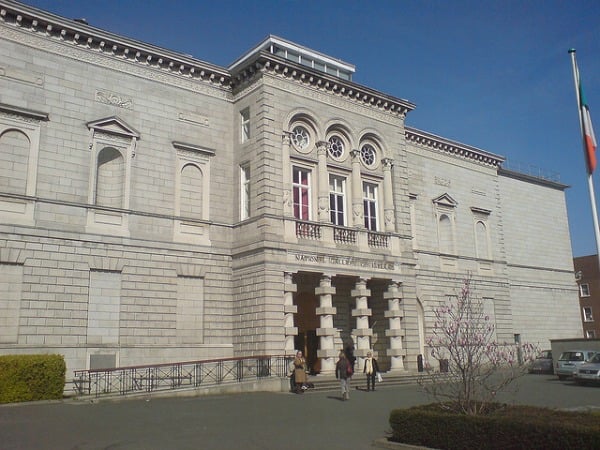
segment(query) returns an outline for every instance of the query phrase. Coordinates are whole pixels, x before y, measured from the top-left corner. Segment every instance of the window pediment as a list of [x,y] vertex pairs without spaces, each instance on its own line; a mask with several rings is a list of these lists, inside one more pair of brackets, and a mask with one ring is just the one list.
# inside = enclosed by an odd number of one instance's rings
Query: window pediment
[[445,193],[440,196],[432,200],[435,205],[441,207],[451,208],[455,208],[458,206],[458,202],[452,198],[449,194]]
[[490,215],[491,214],[491,210],[486,209],[477,207],[472,207],[470,208],[474,215],[482,216],[486,217]]
[[89,122],[86,124],[89,129],[94,130],[94,132],[99,132],[132,138],[139,139],[140,136],[139,132],[125,122],[125,121],[115,116]]

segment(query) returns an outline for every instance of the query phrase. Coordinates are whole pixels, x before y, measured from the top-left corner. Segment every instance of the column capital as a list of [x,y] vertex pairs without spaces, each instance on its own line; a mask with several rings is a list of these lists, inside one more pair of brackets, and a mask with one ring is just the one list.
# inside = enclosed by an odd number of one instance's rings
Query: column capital
[[316,142],[316,146],[317,148],[318,154],[322,154],[322,153],[327,151],[328,144],[327,141],[326,141],[321,140]]
[[354,161],[359,162],[358,158],[360,157],[360,150],[358,149],[353,149],[349,151],[354,163]]
[[386,157],[382,159],[383,168],[388,170],[392,168],[394,164],[394,160],[392,158]]

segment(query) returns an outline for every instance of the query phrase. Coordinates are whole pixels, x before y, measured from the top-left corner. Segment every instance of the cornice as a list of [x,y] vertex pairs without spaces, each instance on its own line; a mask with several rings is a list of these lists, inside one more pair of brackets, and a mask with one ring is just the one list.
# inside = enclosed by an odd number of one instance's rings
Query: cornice
[[498,169],[505,159],[505,158],[468,145],[449,140],[442,137],[409,127],[405,127],[405,135],[406,141],[419,146],[425,147],[448,154],[475,161]]
[[9,0],[0,0],[0,23],[8,26],[12,26],[26,32],[44,37],[90,51],[94,51],[105,56],[128,62],[174,75],[207,83],[213,86],[229,89],[231,81],[229,74],[225,69],[196,59],[148,44],[119,36],[79,22],[67,19]]
[[275,76],[322,92],[340,97],[360,105],[372,108],[378,111],[404,119],[407,113],[416,108],[413,103],[380,92],[355,83],[338,78],[263,51],[257,54],[242,67],[238,67],[232,74],[231,86],[234,92],[244,89],[264,73],[268,73]]

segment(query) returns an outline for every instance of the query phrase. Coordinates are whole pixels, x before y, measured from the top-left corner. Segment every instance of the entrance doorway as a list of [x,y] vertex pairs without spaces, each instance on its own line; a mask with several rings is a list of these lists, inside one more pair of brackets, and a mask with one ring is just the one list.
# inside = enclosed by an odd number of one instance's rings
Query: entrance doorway
[[304,292],[297,295],[294,302],[298,306],[295,321],[298,331],[298,335],[294,338],[295,349],[303,352],[307,363],[308,368],[311,374],[315,374],[320,372],[320,361],[317,355],[319,344],[319,339],[316,334],[316,330],[319,326],[319,320],[316,314],[316,309],[318,304],[317,297],[313,294]]

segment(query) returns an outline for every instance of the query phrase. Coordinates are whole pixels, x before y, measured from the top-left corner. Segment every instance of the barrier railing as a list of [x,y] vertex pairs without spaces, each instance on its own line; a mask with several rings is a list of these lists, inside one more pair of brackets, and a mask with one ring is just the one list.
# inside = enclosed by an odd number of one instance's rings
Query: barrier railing
[[228,383],[236,383],[253,379],[272,377],[287,377],[288,366],[293,357],[289,356],[255,356],[245,357],[137,366],[101,369],[79,370],[74,372],[74,389],[77,395],[91,395],[96,396],[113,394],[126,395],[132,393],[151,392],[199,387],[205,387]]

